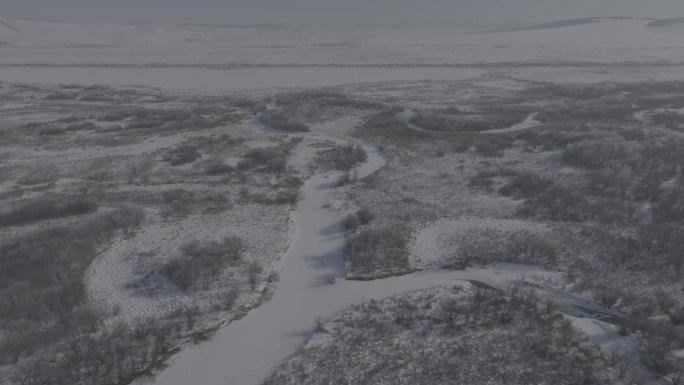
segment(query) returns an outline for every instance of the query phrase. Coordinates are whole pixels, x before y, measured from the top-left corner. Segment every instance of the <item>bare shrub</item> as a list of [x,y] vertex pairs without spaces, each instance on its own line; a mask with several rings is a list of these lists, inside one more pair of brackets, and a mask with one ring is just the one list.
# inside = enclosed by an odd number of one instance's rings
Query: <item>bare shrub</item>
[[176,166],[191,163],[198,159],[200,156],[199,152],[196,146],[190,145],[181,145],[169,151],[164,155],[162,159],[166,162],[170,163],[171,165]]
[[356,216],[361,224],[365,225],[370,223],[375,217],[375,213],[374,215],[369,209],[365,208],[361,208],[356,212]]
[[490,193],[493,192],[495,183],[492,177],[495,176],[488,172],[480,172],[473,176],[469,179],[468,186],[482,191],[486,193]]
[[490,137],[486,139],[482,139],[475,142],[474,145],[475,152],[488,157],[502,157],[505,150],[512,147],[513,141],[511,137],[504,135],[499,135]]
[[270,271],[268,275],[267,274],[266,282],[269,283],[274,283],[280,280],[280,276],[279,276],[278,272],[274,271]]
[[[422,291],[357,305],[326,322],[318,319],[314,326],[316,333],[329,333],[324,336],[316,335],[297,356],[282,366],[280,370],[265,383],[269,385],[337,383],[344,376],[363,379],[362,383],[384,383],[389,377],[396,384],[544,384],[572,385],[577,384],[594,385],[623,384],[608,367],[600,349],[591,343],[555,311],[549,314],[538,307],[537,299],[519,294],[487,290],[476,290],[471,295],[457,297],[443,289],[440,291]],[[372,361],[367,358],[374,352],[383,352],[373,355]]]
[[486,265],[499,262],[528,263],[551,265],[556,261],[557,252],[553,240],[541,235],[522,230],[511,233],[507,233],[485,228],[483,229],[474,229],[456,234],[452,237],[451,243],[456,245],[453,253],[448,260],[450,267],[465,267],[471,265]]
[[313,105],[318,108],[333,107],[341,107],[361,109],[381,109],[385,107],[383,103],[358,98],[350,95],[345,94],[333,89],[322,89],[320,90],[309,90],[293,93],[287,93],[281,94],[276,97],[277,104],[283,106],[309,105]]
[[518,263],[535,263],[552,264],[556,259],[557,254],[555,244],[551,241],[541,236],[525,231],[517,231],[509,236],[506,242],[505,251],[506,255],[505,260]]
[[532,173],[524,173],[514,177],[511,181],[499,189],[499,191],[502,195],[512,197],[515,199],[523,199],[533,197],[542,193],[553,185],[553,181]]
[[317,155],[316,164],[340,171],[348,172],[357,165],[366,161],[367,155],[362,146],[350,144],[345,146],[335,146],[332,148],[320,151]]
[[353,234],[347,236],[344,250],[345,254],[345,259],[352,273],[368,274],[380,271],[401,271],[409,268],[408,259],[408,248],[406,230],[398,228],[383,228],[379,229],[369,229]]
[[326,333],[327,331],[325,328],[325,321],[321,318],[320,317],[315,319],[314,332],[315,333]]
[[677,301],[673,298],[667,293],[661,290],[655,294],[656,303],[662,312],[666,314],[670,314],[671,310],[677,305]]
[[[93,329],[94,319],[85,306],[86,295],[82,279],[86,270],[96,255],[98,247],[121,231],[126,231],[138,225],[145,217],[141,209],[129,207],[99,214],[88,220],[75,225],[53,227],[32,231],[10,241],[0,244],[0,322],[7,326],[7,331],[14,337],[15,345],[22,347],[18,350],[4,349],[4,341],[0,342],[0,362],[5,361],[4,352],[12,352],[13,359],[30,355],[37,350],[64,337],[66,332],[77,328],[67,327],[65,332],[64,325],[76,325],[89,332]],[[37,329],[36,324],[43,324]]]
[[59,135],[64,134],[68,131],[63,127],[57,126],[45,126],[40,128],[37,132],[38,135]]
[[595,289],[594,297],[602,304],[607,307],[611,307],[615,305],[619,300],[621,296],[619,289],[606,285],[601,285]]
[[222,311],[227,311],[232,309],[240,294],[240,288],[236,285],[227,290],[223,290],[218,293],[216,301],[214,301],[213,306],[216,309]]
[[404,110],[404,107],[395,106],[372,115],[363,125],[360,129],[360,132],[369,135],[402,143],[429,138],[430,134],[422,131],[416,130],[408,126],[405,118],[400,115]]
[[71,124],[65,127],[65,130],[68,131],[72,132],[77,131],[91,131],[97,129],[97,125],[93,122],[87,121],[88,122],[83,122],[79,123]]
[[359,227],[361,223],[355,214],[347,214],[343,219],[343,226],[348,230],[354,230]]
[[678,307],[670,310],[669,315],[669,317],[672,323],[676,325],[684,325],[684,306],[680,306]]
[[48,94],[47,94],[44,99],[48,101],[71,100],[75,99],[75,95],[71,93],[63,92],[52,92]]
[[563,152],[562,157],[564,161],[572,165],[590,168],[605,166],[611,162],[618,161],[622,164],[634,165],[642,162],[641,152],[643,148],[642,144],[632,141],[628,141],[616,134],[612,134],[602,138],[594,139],[585,139],[579,142],[568,145]]
[[50,184],[56,182],[59,178],[59,174],[56,168],[52,167],[45,167],[31,170],[24,175],[18,179],[17,183],[21,185],[29,186],[33,186],[45,184]]
[[6,213],[0,214],[0,226],[14,226],[48,219],[92,213],[97,210],[97,204],[93,201],[88,199],[77,197],[65,197],[60,199],[48,197],[43,197],[26,202]]
[[450,110],[450,113],[443,113],[431,111],[420,111],[410,118],[411,123],[426,130],[440,132],[474,132],[505,128],[510,126],[520,121],[524,113],[517,113],[507,117],[491,117],[467,116],[457,111]]
[[321,277],[322,284],[323,283],[329,285],[334,285],[336,282],[336,275],[334,274],[327,274]]
[[263,267],[256,261],[251,261],[247,267],[248,282],[252,290],[256,289],[259,283],[260,274],[262,273]]
[[206,174],[210,176],[215,176],[227,174],[233,172],[235,169],[231,166],[227,164],[221,163],[213,163],[209,165],[208,165],[205,170]]
[[351,173],[345,172],[340,175],[337,180],[337,186],[341,187],[346,185],[352,182],[352,178],[350,174]]
[[183,245],[180,249],[180,255],[174,258],[163,267],[164,274],[177,286],[182,290],[186,291],[201,282],[207,285],[218,276],[226,265],[240,260],[244,249],[244,245],[241,239],[237,237],[230,236],[225,238],[222,242],[193,240]]
[[284,131],[289,132],[308,132],[312,130],[309,127],[303,123],[293,120],[286,115],[278,111],[274,110],[265,110],[260,115],[260,121],[265,125],[275,129]]
[[278,146],[280,147],[259,148],[255,148],[248,151],[245,155],[246,159],[239,162],[237,166],[241,170],[247,170],[259,166],[263,166],[265,171],[280,173],[285,171],[287,164],[287,160],[288,152],[284,146]]

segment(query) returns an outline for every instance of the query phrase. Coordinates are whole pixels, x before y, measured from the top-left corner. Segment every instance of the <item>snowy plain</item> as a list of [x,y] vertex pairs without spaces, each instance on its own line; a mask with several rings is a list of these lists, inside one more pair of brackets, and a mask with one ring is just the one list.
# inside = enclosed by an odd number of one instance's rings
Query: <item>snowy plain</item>
[[[374,30],[368,31],[326,30],[314,35],[307,29],[220,28],[160,25],[120,25],[100,26],[9,21],[0,30],[0,73],[1,82],[45,84],[102,84],[116,86],[133,85],[210,93],[307,87],[319,87],[372,82],[437,81],[501,79],[507,77],[531,81],[567,81],[580,82],[684,79],[684,67],[667,65],[662,67],[627,64],[618,67],[554,65],[563,60],[604,62],[623,61],[683,60],[680,30],[649,28],[647,19],[624,20],[596,20],[590,23],[548,30],[490,33],[478,33],[446,28],[432,28],[403,31]],[[497,286],[531,277],[547,277],[553,274],[534,267],[503,265],[463,271],[430,271],[369,282],[344,281],[341,251],[345,235],[332,196],[337,173],[312,175],[302,190],[303,199],[291,216],[295,225],[289,248],[277,267],[281,279],[272,298],[245,317],[220,329],[209,342],[185,347],[153,381],[157,384],[258,384],[282,362],[296,352],[310,336],[317,318],[326,318],[352,304],[414,290],[466,280]],[[127,319],[163,313],[164,302],[122,298],[117,291],[120,284],[106,279],[114,270],[126,267],[119,264],[106,265],[116,258],[130,258],[125,249],[114,249],[97,260],[89,277],[96,303],[132,305],[123,309]],[[412,256],[415,267],[444,257],[446,233],[465,228],[529,228],[529,224],[506,220],[464,220],[433,223],[415,235]],[[615,328],[594,319],[572,318],[573,324],[587,333],[596,343],[636,355],[630,339],[618,335]],[[151,232],[158,231],[168,236],[193,226],[194,232],[211,231],[226,225],[220,217],[199,227],[190,219],[183,229],[157,228],[139,236],[144,247],[164,241]],[[365,146],[370,160],[359,168],[360,177],[371,174],[385,165],[386,160],[376,147]],[[315,153],[309,145],[325,138],[321,136],[305,140],[292,161],[302,170]],[[441,63],[476,65],[479,61],[494,63],[513,61],[517,65],[498,64],[491,69],[428,66]],[[537,123],[532,116],[511,130],[534,128]],[[208,65],[234,65],[238,67],[226,69],[204,68]],[[117,280],[131,273],[119,270]],[[330,275],[337,277],[334,286],[328,283]],[[527,66],[524,62],[548,63]],[[170,67],[153,67],[161,62]],[[248,228],[232,230],[250,232]]]

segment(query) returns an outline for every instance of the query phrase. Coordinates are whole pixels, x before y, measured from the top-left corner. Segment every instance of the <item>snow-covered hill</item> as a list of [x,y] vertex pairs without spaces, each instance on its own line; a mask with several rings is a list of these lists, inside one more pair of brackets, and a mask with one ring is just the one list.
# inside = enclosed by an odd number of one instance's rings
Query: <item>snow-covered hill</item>
[[667,30],[661,28],[671,23],[660,24],[652,19],[626,18],[585,18],[537,25],[510,31],[492,34],[492,38],[510,42],[531,45],[541,45],[551,48],[554,44],[561,47],[570,46],[588,48],[620,48],[624,47],[641,48],[656,48],[681,47],[684,35],[680,32]]
[[152,45],[168,45],[197,42],[229,40],[237,31],[242,30],[253,34],[263,28],[255,27],[215,27],[149,23],[143,24],[101,24],[16,20],[0,20],[0,40],[17,47],[106,47]]
[[[606,79],[606,74],[622,71],[610,80],[682,78],[684,67],[652,67],[642,65],[665,61],[684,63],[684,25],[680,19],[659,20],[626,18],[589,18],[521,27],[514,30],[484,31],[457,25],[426,26],[333,28],[309,26],[262,26],[246,25],[208,26],[161,24],[96,24],[11,20],[0,20],[0,81],[56,84],[73,82],[115,85],[142,85],[173,88],[230,89],[342,85],[370,81],[388,81],[416,79],[451,80],[482,75],[469,73],[473,68],[451,68],[455,66],[476,66],[486,63],[517,71],[512,77],[535,79]],[[606,72],[604,67],[585,66],[586,63],[626,63],[641,63],[638,68],[625,66]],[[575,66],[591,73],[577,75]],[[248,68],[244,67],[283,67],[279,68]],[[235,69],[229,72],[216,69]],[[519,73],[530,70],[533,74]]]
[[276,64],[420,64],[490,62],[569,61],[652,61],[661,59],[684,60],[684,31],[682,19],[588,18],[549,23],[484,33],[467,29],[461,26],[413,26],[402,29],[377,27],[349,28],[254,26],[206,26],[159,24],[92,24],[11,20],[0,21],[0,64],[48,63],[53,64],[82,64],[87,63],[132,64],[160,63],[171,64],[245,63]]

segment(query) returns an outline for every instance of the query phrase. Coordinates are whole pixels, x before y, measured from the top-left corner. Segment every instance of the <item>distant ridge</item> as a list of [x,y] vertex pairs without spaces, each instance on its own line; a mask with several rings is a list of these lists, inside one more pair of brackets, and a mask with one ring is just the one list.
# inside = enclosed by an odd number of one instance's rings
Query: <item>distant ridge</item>
[[651,23],[659,21],[654,19],[646,18],[620,17],[589,17],[587,18],[571,19],[552,22],[520,27],[488,31],[485,33],[517,32],[550,29],[583,25],[594,23],[607,20],[646,20],[651,22]]
[[182,27],[186,26],[191,27],[204,27],[213,28],[234,29],[253,28],[262,29],[279,30],[292,29],[292,26],[284,24],[236,24],[232,23],[220,24],[208,24],[186,23],[178,23],[156,22],[147,21],[149,22],[121,23],[121,25],[143,26],[148,25],[166,25]]
[[13,26],[5,21],[1,20],[0,21],[0,25],[8,28],[16,32],[20,33],[21,31],[21,30]]
[[680,18],[675,18],[663,19],[651,21],[647,26],[655,28],[660,27],[664,27],[679,24],[684,24],[684,17],[678,17]]

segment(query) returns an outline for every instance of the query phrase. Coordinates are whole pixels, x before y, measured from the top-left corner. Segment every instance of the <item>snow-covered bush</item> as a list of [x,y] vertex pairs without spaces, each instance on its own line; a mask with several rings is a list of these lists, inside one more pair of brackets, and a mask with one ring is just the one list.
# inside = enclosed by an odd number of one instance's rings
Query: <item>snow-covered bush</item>
[[196,146],[188,145],[182,145],[168,151],[163,157],[164,161],[169,163],[173,166],[177,166],[193,162],[199,158],[200,154]]
[[164,266],[163,270],[167,277],[178,287],[182,290],[186,291],[198,284],[209,284],[216,276],[220,275],[223,269],[227,264],[240,261],[244,247],[243,241],[237,237],[230,236],[225,238],[222,242],[193,240],[183,245],[180,249],[180,255],[170,261]]
[[357,233],[349,234],[346,239],[344,254],[349,276],[362,276],[367,274],[380,272],[391,273],[403,272],[409,270],[408,255],[408,233],[402,228],[372,228],[364,229]]
[[0,213],[0,226],[15,226],[47,219],[86,214],[96,211],[98,206],[96,202],[85,198],[71,196],[62,198],[48,197],[38,198],[23,202],[16,207],[5,213]]
[[367,155],[364,149],[358,145],[349,144],[345,146],[336,146],[318,152],[316,159],[316,164],[322,167],[341,171],[348,172],[354,167],[363,162],[367,159]]
[[305,124],[292,119],[288,116],[275,110],[268,110],[260,113],[260,122],[269,127],[287,132],[308,132],[312,130]]
[[508,183],[500,188],[499,191],[502,195],[511,197],[515,199],[523,199],[535,196],[541,193],[553,185],[553,181],[533,173],[528,172],[516,176]]
[[[12,338],[10,342],[18,349],[11,353],[11,361],[30,355],[65,335],[64,325],[85,325],[87,309],[86,296],[83,285],[83,276],[91,261],[95,258],[98,248],[121,232],[127,232],[141,223],[145,215],[139,208],[125,207],[96,215],[78,224],[50,227],[29,232],[0,245],[0,321]],[[6,363],[8,350],[4,347],[5,341],[0,341],[0,365]],[[34,329],[36,323],[42,323],[42,328]]]
[[417,292],[380,301],[372,301],[354,306],[326,323],[316,322],[319,331],[299,354],[286,363],[265,383],[269,385],[300,385],[392,383],[400,384],[495,384],[592,385],[625,384],[604,358],[600,350],[577,331],[556,310],[539,305],[539,300],[527,292],[516,290],[503,293],[478,288],[465,297],[456,289],[439,288]]

